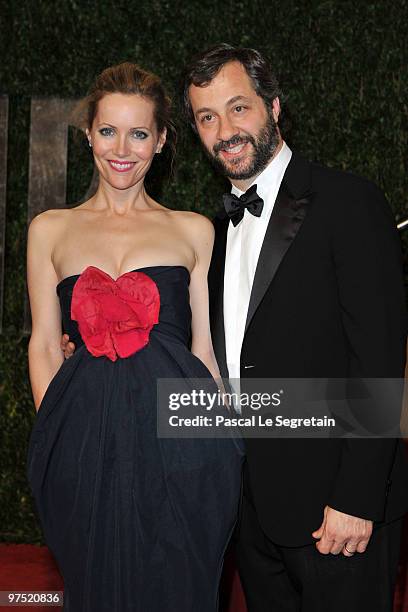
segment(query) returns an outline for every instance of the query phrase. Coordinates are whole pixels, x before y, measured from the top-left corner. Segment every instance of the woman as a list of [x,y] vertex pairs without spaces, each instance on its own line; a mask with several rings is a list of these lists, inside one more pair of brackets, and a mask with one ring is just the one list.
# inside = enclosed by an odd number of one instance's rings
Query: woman
[[[97,79],[83,106],[86,112],[86,133],[99,173],[99,187],[94,197],[74,209],[48,210],[31,221],[28,240],[28,284],[32,317],[32,334],[29,346],[30,376],[37,415],[29,446],[28,475],[46,540],[64,577],[64,610],[97,612],[214,611],[217,607],[217,592],[224,551],[237,517],[242,453],[234,439],[161,439],[156,434],[156,383],[159,378],[219,378],[209,332],[207,278],[213,239],[212,225],[206,218],[191,212],[169,210],[152,199],[144,189],[144,180],[154,158],[171,140],[170,103],[158,78],[127,62],[105,70]],[[60,346],[61,325],[78,347],[72,358],[64,361]],[[188,348],[191,328],[191,353]]]

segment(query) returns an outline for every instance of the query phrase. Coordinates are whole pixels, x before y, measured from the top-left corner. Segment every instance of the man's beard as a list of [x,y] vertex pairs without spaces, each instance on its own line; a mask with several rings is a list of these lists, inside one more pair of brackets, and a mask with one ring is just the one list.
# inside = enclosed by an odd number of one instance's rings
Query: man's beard
[[[275,122],[272,115],[268,115],[267,121],[265,125],[260,131],[256,138],[250,135],[241,136],[237,134],[227,141],[221,141],[215,144],[211,153],[204,145],[204,151],[217,171],[228,178],[238,180],[247,180],[258,175],[267,166],[280,143],[279,135],[277,131]],[[232,160],[231,165],[227,166],[223,159],[219,157],[219,152],[225,147],[241,144],[248,142],[252,144],[254,152],[249,164],[244,168],[239,168],[241,161],[239,158]],[[236,161],[236,170],[232,167]]]

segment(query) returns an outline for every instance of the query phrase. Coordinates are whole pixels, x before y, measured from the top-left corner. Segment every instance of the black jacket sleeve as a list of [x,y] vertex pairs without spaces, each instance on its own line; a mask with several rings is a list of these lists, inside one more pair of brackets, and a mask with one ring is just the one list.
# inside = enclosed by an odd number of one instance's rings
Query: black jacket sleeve
[[[361,180],[355,183],[350,180],[345,189],[341,207],[331,212],[330,224],[333,258],[336,271],[343,326],[349,347],[349,378],[404,378],[406,343],[406,313],[400,240],[392,213],[381,191],[370,182]],[[328,505],[348,514],[376,521],[383,520],[389,475],[392,467],[396,448],[396,439],[378,438],[344,440],[339,468]],[[397,394],[392,401],[400,402]]]

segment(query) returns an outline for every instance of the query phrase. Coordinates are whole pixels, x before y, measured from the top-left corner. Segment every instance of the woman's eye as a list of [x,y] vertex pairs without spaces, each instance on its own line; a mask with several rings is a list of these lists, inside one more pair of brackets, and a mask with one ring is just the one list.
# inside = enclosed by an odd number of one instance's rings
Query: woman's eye
[[113,128],[108,127],[104,127],[99,130],[99,133],[103,136],[111,136],[115,133],[114,132]]
[[144,132],[140,130],[135,130],[132,132],[132,136],[137,139],[143,139],[147,138],[147,134]]

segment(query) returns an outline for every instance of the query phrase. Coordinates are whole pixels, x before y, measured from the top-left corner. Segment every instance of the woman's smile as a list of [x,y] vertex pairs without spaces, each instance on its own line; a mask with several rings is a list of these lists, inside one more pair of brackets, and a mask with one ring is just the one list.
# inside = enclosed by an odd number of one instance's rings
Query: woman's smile
[[135,166],[136,162],[127,161],[109,160],[108,160],[110,167],[114,170],[121,173],[130,171]]

